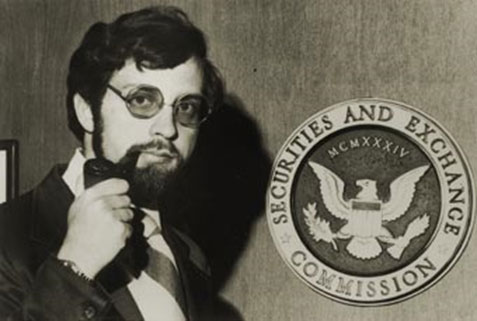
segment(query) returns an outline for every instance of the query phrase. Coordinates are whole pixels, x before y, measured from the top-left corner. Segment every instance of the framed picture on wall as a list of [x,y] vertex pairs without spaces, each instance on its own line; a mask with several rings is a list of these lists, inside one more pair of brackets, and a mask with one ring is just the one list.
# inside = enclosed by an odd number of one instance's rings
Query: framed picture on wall
[[10,200],[17,196],[18,192],[18,142],[14,140],[0,140],[0,203]]

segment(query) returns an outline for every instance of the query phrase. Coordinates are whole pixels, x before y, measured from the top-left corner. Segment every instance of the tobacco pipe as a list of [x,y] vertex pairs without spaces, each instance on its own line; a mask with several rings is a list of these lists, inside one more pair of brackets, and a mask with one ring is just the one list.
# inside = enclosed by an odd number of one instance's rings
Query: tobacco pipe
[[112,178],[121,178],[129,181],[137,162],[140,152],[136,151],[127,154],[121,161],[116,164],[104,158],[96,158],[87,160],[84,165],[84,181],[85,189],[95,185],[100,182]]

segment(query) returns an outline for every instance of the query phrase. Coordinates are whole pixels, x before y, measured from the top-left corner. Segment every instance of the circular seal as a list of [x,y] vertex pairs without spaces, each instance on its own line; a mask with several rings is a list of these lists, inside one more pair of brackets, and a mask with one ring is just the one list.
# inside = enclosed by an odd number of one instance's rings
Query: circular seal
[[419,294],[433,285],[449,271],[463,252],[472,231],[474,207],[474,187],[469,166],[460,148],[440,124],[420,111],[402,103],[383,99],[358,99],[333,105],[309,118],[289,137],[276,158],[270,180],[267,198],[267,216],[269,228],[281,256],[294,273],[312,289],[332,299],[348,304],[362,306],[377,306],[395,303]]

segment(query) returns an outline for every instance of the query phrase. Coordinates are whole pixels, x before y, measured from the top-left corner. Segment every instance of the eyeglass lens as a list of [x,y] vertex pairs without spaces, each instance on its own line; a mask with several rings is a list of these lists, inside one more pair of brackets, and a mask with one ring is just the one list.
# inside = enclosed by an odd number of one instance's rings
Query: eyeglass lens
[[[156,87],[142,86],[131,90],[124,98],[127,104],[128,109],[135,117],[142,118],[150,118],[157,114],[164,106],[164,99],[160,90]],[[191,94],[179,98],[173,103],[174,113],[176,121],[183,125],[190,126],[198,125],[206,119],[209,114],[210,110],[209,106],[205,98],[201,95],[195,94]]]

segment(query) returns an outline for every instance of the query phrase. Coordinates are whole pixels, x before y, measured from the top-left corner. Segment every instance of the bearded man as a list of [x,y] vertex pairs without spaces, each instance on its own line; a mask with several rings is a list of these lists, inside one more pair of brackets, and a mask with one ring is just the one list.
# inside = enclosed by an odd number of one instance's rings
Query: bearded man
[[69,126],[82,144],[68,164],[55,166],[42,183],[30,192],[2,206],[0,212],[0,320],[195,320],[210,319],[209,270],[202,253],[191,239],[169,226],[161,218],[158,198],[168,187],[194,150],[200,126],[222,103],[223,85],[216,69],[207,57],[207,48],[202,32],[190,22],[185,13],[175,7],[154,7],[122,15],[111,23],[95,23],[87,32],[71,59],[69,68],[67,102]]

